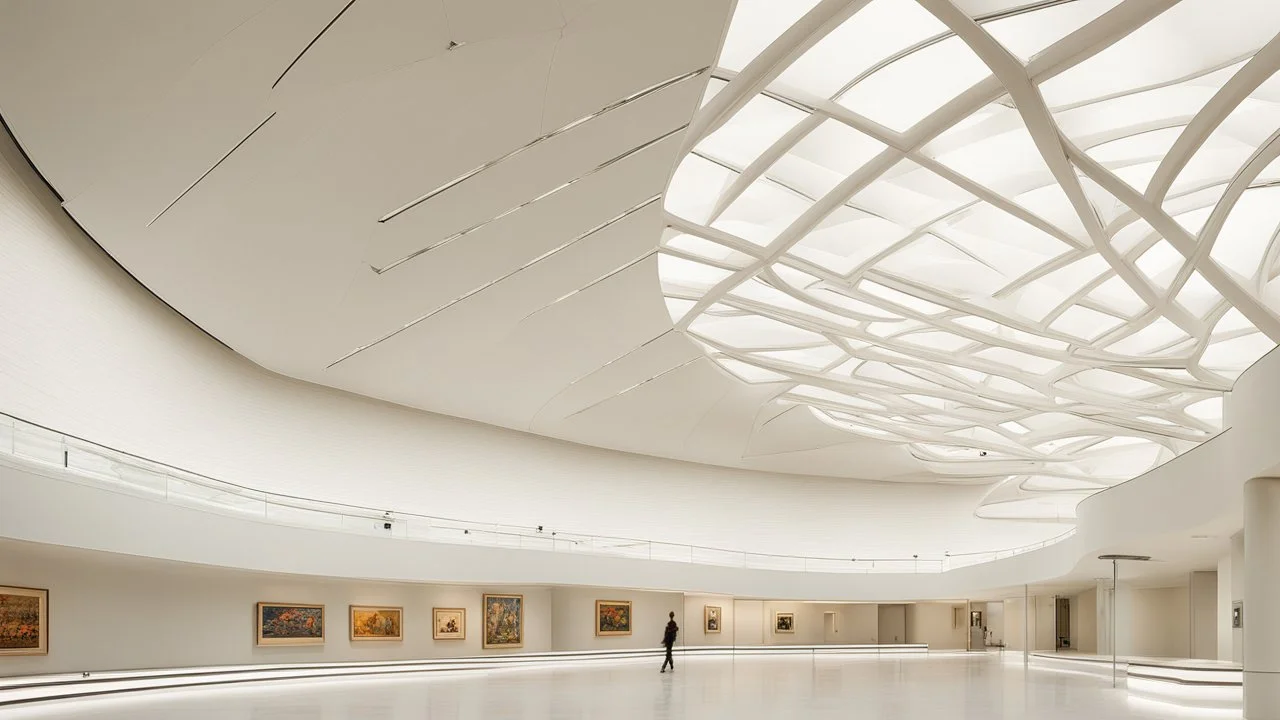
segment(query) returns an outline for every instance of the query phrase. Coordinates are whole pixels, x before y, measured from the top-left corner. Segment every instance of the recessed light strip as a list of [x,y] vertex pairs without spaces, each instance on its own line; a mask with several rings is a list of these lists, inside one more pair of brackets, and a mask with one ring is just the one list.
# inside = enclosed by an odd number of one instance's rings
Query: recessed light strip
[[596,166],[582,175],[573,178],[531,199],[514,206],[493,217],[457,232],[432,244],[415,251],[387,265],[380,267],[370,265],[370,269],[380,275],[402,264],[463,237],[568,188],[586,178],[663,141],[689,127],[686,123],[640,145],[630,149]]
[[567,419],[594,408],[608,401],[619,397],[676,371],[692,364],[700,360],[706,359],[706,355],[698,355],[651,377],[640,381],[600,400],[570,414],[564,417]]
[[574,237],[570,240],[534,258],[511,271],[451,300],[395,330],[367,344],[357,348],[327,366],[326,370],[392,337],[473,296],[562,251],[597,232],[610,226],[637,211],[657,201],[662,195],[658,194],[646,199],[640,203]]
[[582,286],[546,304],[524,316],[520,322],[524,321],[539,313],[592,287],[636,265],[657,253],[657,247],[646,252],[623,265],[618,267]]
[[333,18],[303,49],[285,69],[272,85],[271,88],[274,89],[303,56],[347,11],[355,2],[355,0],[350,0]]
[[384,223],[478,174],[588,121],[671,86],[697,76],[708,70],[709,66],[682,74],[640,90],[598,110],[583,116],[557,129],[543,135],[515,149],[500,157],[482,164],[400,207],[383,216],[377,222]]
[[149,227],[182,199],[204,179],[209,175],[272,119],[277,115],[273,112],[199,177],[145,225]]

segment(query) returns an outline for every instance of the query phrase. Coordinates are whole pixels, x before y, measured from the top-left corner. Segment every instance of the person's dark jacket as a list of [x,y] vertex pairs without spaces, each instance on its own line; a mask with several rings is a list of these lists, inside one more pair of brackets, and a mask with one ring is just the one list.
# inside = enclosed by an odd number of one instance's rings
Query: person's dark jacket
[[666,626],[662,643],[665,647],[670,647],[674,645],[679,629],[677,624],[674,620],[670,620]]

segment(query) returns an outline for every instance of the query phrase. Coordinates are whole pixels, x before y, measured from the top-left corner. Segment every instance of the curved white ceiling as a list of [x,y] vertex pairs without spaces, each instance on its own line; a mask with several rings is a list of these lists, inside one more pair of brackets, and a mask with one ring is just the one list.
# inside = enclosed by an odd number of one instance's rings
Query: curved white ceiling
[[1280,332],[1271,306],[1273,267],[1271,75],[1280,8],[1262,0],[1080,0],[1020,5],[1003,0],[738,0],[670,0],[281,0],[65,2],[12,2],[0,7],[0,113],[77,222],[150,289],[243,356],[286,375],[420,408],[610,448],[740,467],[869,479],[997,483],[981,513],[993,517],[1065,517],[1082,494],[1137,474],[1217,431],[1219,394]]
[[921,462],[943,477],[1007,476],[978,511],[985,517],[1070,516],[1080,498],[1156,466],[1222,430],[1222,393],[1279,338],[1280,204],[1280,4],[1267,0],[1039,0],[893,0],[798,2],[740,0],[714,75],[665,198],[667,221],[659,267],[672,320],[726,370],[744,381],[774,387],[777,402],[799,404],[824,423],[859,436],[906,444]]

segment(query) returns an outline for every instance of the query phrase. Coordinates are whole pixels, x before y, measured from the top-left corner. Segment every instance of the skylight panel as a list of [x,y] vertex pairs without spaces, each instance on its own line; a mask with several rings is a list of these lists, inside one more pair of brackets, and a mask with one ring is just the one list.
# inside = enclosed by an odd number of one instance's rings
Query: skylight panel
[[1140,256],[1135,263],[1138,268],[1151,282],[1156,288],[1167,289],[1172,282],[1174,276],[1185,262],[1185,258],[1166,241],[1162,239],[1153,245]]
[[752,314],[736,317],[714,317],[703,314],[690,324],[690,331],[716,343],[730,347],[747,349],[756,348],[781,348],[824,344],[828,341],[822,335],[774,319]]
[[735,376],[749,383],[763,383],[787,381],[789,377],[771,370],[723,356],[713,358],[723,368]]
[[1011,367],[1028,373],[1045,374],[1061,365],[1060,361],[1002,347],[993,347],[974,353],[974,356]]
[[665,297],[665,301],[671,320],[673,324],[679,323],[689,311],[696,305],[696,301],[669,297]]
[[694,150],[737,168],[745,168],[807,116],[805,112],[763,95],[756,95],[722,126],[698,143]]
[[975,196],[908,159],[898,163],[889,171],[854,195],[850,204],[886,218],[905,227],[916,228],[925,226],[975,201]]
[[928,315],[933,315],[945,311],[946,308],[931,302],[874,282],[863,280],[858,287],[864,292],[917,312]]
[[1117,341],[1106,348],[1110,352],[1122,355],[1141,357],[1154,354],[1171,354],[1179,349],[1177,344],[1189,339],[1184,331],[1166,318],[1161,317],[1134,333]]
[[820,346],[791,350],[770,351],[758,353],[761,357],[768,358],[801,366],[814,370],[822,370],[845,357],[844,351],[833,345]]
[[1260,332],[1211,343],[1206,349],[1200,360],[1200,365],[1205,368],[1232,377],[1238,375],[1275,347],[1275,343]]
[[1148,306],[1142,299],[1128,284],[1124,279],[1117,275],[1103,282],[1087,296],[1092,300],[1117,315],[1133,317],[1145,310]]
[[839,213],[844,221],[834,224],[826,225],[808,233],[790,250],[791,254],[817,264],[839,275],[845,275],[907,236],[910,231],[895,223],[848,208],[842,208]]
[[659,253],[658,262],[660,275],[665,285],[674,288],[683,288],[705,292],[731,275],[732,271],[696,262],[664,253]]
[[760,247],[767,247],[783,231],[812,205],[812,201],[764,179],[757,179],[711,224],[713,228],[724,231]]
[[718,63],[720,67],[736,71],[741,70],[814,6],[819,0],[789,0],[785,3],[774,0],[738,0],[730,24]]
[[780,87],[794,89],[806,94],[823,98],[831,97],[877,64],[926,39],[946,32],[948,28],[913,0],[872,0],[812,47],[800,58],[779,75],[775,83]]
[[1193,271],[1176,297],[1176,302],[1194,316],[1204,318],[1222,302],[1223,298],[1212,285],[1208,283],[1198,271]]
[[[935,44],[924,47],[894,61],[857,83],[837,99],[840,104],[890,128],[901,132],[910,128],[962,92],[990,75],[990,70],[960,38],[952,36]],[[910,92],[903,93],[902,88],[910,88]]]
[[1249,190],[1242,195],[1221,229],[1210,253],[1210,257],[1224,267],[1247,279],[1255,278],[1259,273],[1264,254],[1273,241],[1280,224],[1280,188],[1269,187]]
[[[947,463],[1025,457],[1029,469],[984,504],[979,516],[1071,518],[1078,498],[1161,463],[1221,427],[1221,397],[1217,392],[1274,345],[1206,280],[1211,261],[1236,277],[1236,288],[1267,307],[1280,307],[1280,251],[1272,247],[1280,220],[1280,159],[1261,172],[1214,238],[1203,231],[1233,176],[1280,124],[1280,74],[1252,92],[1188,158],[1169,157],[1190,122],[1280,28],[1280,4],[1242,0],[1181,0],[1124,36],[1079,49],[1082,62],[1037,79],[1059,134],[1088,156],[1089,176],[1072,167],[1090,207],[1077,207],[1072,187],[1059,184],[1008,93],[960,117],[933,116],[937,136],[913,151],[911,128],[992,73],[974,53],[916,0],[869,0],[850,7],[835,27],[810,22],[770,51],[769,93],[712,78],[704,98],[707,110],[742,106],[728,118],[700,118],[692,127],[716,127],[679,164],[667,191],[666,210],[696,227],[664,230],[658,267],[671,319],[727,371],[746,382],[793,383],[781,401],[806,405],[818,420],[859,437],[904,444],[930,470],[947,473]],[[1013,11],[982,26],[1024,62],[1120,4],[1120,0],[1085,0],[1030,6],[1004,0],[953,0],[975,19]],[[729,71],[742,69],[815,3],[740,0],[720,62]],[[1202,245],[1190,260],[1148,223],[1148,208],[1132,209],[1106,188],[1119,181],[1144,194]],[[847,198],[830,197],[836,188],[898,154],[906,155]],[[859,130],[860,116],[903,134],[890,147]],[[801,235],[788,231],[819,202],[836,206]],[[1170,438],[1169,446],[1138,437],[1107,437],[1127,423]],[[841,119],[807,115],[802,106],[832,107],[831,102],[853,111]],[[752,276],[729,288],[729,268],[751,268]],[[1036,493],[1063,495],[1063,504],[1036,502]],[[699,317],[688,316],[704,293],[709,304]]]
[[1250,0],[1186,0],[1159,14],[1140,28],[1089,58],[1042,83],[1041,90],[1049,106],[1059,106],[1091,99],[1110,96],[1135,89],[1173,81],[1207,71],[1236,60],[1244,49],[1261,47],[1280,30],[1280,4]]
[[739,175],[724,167],[693,154],[684,157],[673,175],[664,198],[664,208],[675,215],[695,223],[707,223],[721,195]]
[[1064,333],[1088,342],[1093,340],[1125,323],[1123,319],[1093,310],[1080,305],[1072,305],[1063,312],[1050,324],[1050,328],[1058,332]]
[[1055,5],[1031,12],[1022,13],[983,24],[984,29],[1014,54],[1025,62],[1035,55],[1117,5],[1121,0],[1076,0],[1068,3]]

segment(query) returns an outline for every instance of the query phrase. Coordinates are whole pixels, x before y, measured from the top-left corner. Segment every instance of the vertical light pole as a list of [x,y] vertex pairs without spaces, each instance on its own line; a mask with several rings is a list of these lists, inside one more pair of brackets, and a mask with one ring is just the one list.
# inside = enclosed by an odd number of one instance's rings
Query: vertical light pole
[[1024,585],[1024,636],[1023,640],[1024,650],[1024,672],[1029,665],[1029,649],[1031,640],[1029,636],[1029,585]]
[[1118,647],[1116,601],[1118,590],[1118,561],[1123,560],[1142,562],[1151,560],[1150,556],[1118,554],[1105,554],[1099,556],[1099,560],[1108,560],[1112,562],[1113,576],[1113,581],[1111,597],[1111,640],[1112,650],[1113,688],[1117,687]]

